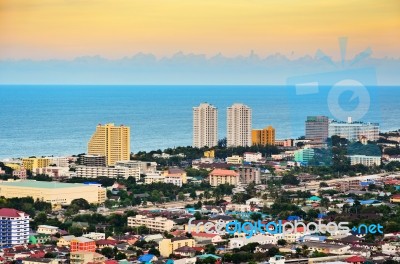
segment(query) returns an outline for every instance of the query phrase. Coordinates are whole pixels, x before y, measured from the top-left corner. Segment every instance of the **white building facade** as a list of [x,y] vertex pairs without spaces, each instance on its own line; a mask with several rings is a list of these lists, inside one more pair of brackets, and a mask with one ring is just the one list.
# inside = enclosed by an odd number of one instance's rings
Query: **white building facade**
[[243,104],[234,104],[227,108],[227,147],[248,146],[252,146],[252,112],[251,108]]
[[193,107],[193,147],[201,148],[206,146],[211,147],[218,145],[218,111],[216,107],[210,104],[206,103],[202,103],[197,107]]

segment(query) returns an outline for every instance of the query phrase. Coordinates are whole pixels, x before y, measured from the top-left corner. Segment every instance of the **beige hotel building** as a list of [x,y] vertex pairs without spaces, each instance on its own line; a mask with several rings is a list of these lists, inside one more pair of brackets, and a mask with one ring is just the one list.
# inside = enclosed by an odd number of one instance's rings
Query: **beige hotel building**
[[118,161],[124,161],[130,159],[130,128],[126,126],[116,126],[112,123],[104,125],[99,124],[96,128],[95,132],[92,136],[88,144],[88,155],[102,155],[106,157],[106,166],[113,166]]
[[68,205],[75,199],[83,198],[90,203],[99,204],[104,203],[106,199],[106,189],[99,184],[87,184],[71,183],[49,182],[29,180],[19,180],[15,181],[6,181],[0,182],[0,197],[3,196],[7,199],[10,198],[32,197],[34,200],[38,199],[56,205]]

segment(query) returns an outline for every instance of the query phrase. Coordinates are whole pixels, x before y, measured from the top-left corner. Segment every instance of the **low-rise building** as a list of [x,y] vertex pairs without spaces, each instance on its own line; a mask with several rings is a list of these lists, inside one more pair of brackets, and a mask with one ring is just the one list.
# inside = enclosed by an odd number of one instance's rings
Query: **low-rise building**
[[175,222],[164,217],[153,217],[155,218],[145,216],[143,215],[137,215],[133,217],[128,217],[128,226],[130,227],[134,227],[145,226],[151,230],[162,232],[167,231],[167,232],[171,231],[174,227],[175,226]]
[[55,226],[45,225],[39,225],[37,229],[37,233],[42,234],[54,235],[55,234],[58,232],[59,228]]
[[251,183],[260,184],[261,182],[260,176],[261,172],[260,168],[253,167],[247,166],[242,166],[238,168],[237,169],[237,170],[239,174],[240,183],[247,184]]
[[350,160],[351,165],[361,164],[367,166],[380,166],[381,164],[381,156],[375,156],[357,155],[349,155],[348,157]]
[[69,205],[72,200],[81,198],[84,199],[90,203],[99,204],[104,203],[106,198],[106,190],[99,184],[85,184],[73,183],[49,182],[29,180],[18,181],[14,181],[0,182],[0,196],[4,196],[6,198],[14,198],[31,197],[35,200],[42,200],[53,204]]
[[236,172],[232,170],[218,169],[214,169],[209,175],[209,182],[211,186],[215,187],[222,184],[228,184],[236,186],[239,182],[239,173]]
[[181,176],[173,175],[166,175],[164,179],[164,183],[170,183],[175,185],[181,187],[183,183],[182,181],[182,177]]
[[140,168],[133,168],[120,166],[110,167],[98,167],[86,166],[78,165],[80,166],[76,166],[76,176],[78,177],[93,178],[101,177],[101,176],[113,178],[117,178],[121,177],[122,178],[135,177],[136,181],[140,181]]
[[12,174],[14,178],[15,177],[16,177],[22,180],[23,180],[27,178],[27,170],[23,167],[21,167],[15,170],[14,169]]
[[71,174],[69,167],[56,167],[48,166],[50,167],[37,168],[34,170],[32,172],[34,176],[41,174],[56,178],[59,177],[69,177]]
[[57,244],[58,247],[62,247],[64,246],[69,247],[71,244],[71,240],[77,238],[73,235],[66,235],[68,236],[63,236],[58,239]]
[[255,153],[251,152],[245,152],[244,155],[244,161],[247,162],[256,163],[260,161],[261,159],[262,161],[262,154],[259,152]]
[[169,257],[169,255],[173,253],[175,250],[184,246],[194,247],[195,245],[195,240],[191,238],[183,237],[173,237],[175,238],[168,239],[164,239],[159,242],[159,250],[162,257]]
[[241,164],[243,163],[243,159],[242,157],[237,155],[232,155],[234,156],[228,157],[226,159],[226,163],[229,164]]
[[79,251],[75,251],[70,253],[70,263],[72,264],[97,263],[105,263],[103,262],[107,259],[102,255],[100,254],[95,252]]
[[106,167],[106,156],[102,155],[83,155],[81,156],[80,157],[80,165],[92,167]]
[[30,171],[34,171],[37,167],[38,168],[48,167],[50,163],[50,159],[48,158],[23,158],[22,161],[23,167]]
[[171,167],[164,171],[162,175],[166,177],[169,176],[177,176],[181,177],[183,185],[187,183],[187,175],[186,171],[183,170],[179,168]]
[[70,242],[70,251],[73,252],[85,251],[88,252],[95,252],[96,248],[96,244],[94,240],[84,237],[74,237],[76,238],[72,238]]
[[340,255],[346,254],[350,247],[349,245],[332,244],[319,242],[304,242],[304,246],[305,244],[311,252],[315,251],[327,254],[331,254]]

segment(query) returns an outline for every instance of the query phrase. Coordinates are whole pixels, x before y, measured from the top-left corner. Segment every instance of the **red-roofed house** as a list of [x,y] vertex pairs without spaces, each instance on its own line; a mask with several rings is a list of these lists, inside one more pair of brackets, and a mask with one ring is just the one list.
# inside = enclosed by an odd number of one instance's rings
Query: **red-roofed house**
[[209,179],[210,185],[214,187],[218,186],[222,184],[228,184],[236,186],[238,184],[239,180],[239,173],[236,172],[232,170],[220,169],[214,169],[209,175]]
[[344,260],[349,263],[360,264],[364,263],[366,260],[366,259],[360,256],[354,256],[350,257]]
[[400,203],[400,194],[397,194],[392,196],[391,195],[390,202],[395,203]]

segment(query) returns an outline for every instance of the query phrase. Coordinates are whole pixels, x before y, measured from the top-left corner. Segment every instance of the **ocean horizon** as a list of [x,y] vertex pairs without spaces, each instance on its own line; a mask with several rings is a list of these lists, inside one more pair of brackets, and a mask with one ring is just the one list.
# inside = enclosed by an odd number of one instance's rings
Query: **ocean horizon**
[[[271,125],[276,129],[276,139],[295,138],[304,135],[304,121],[308,115],[325,115],[333,119],[337,119],[330,106],[329,93],[332,88],[327,86],[319,87],[318,92],[305,95],[299,94],[294,86],[262,85],[146,85],[0,85],[0,159],[31,156],[60,155],[69,155],[87,152],[87,143],[98,124],[113,123],[117,125],[123,124],[131,127],[131,152],[155,150],[171,147],[192,145],[192,108],[203,102],[211,103],[218,108],[218,138],[226,137],[226,108],[234,103],[242,103],[251,107],[253,112],[252,119],[253,128],[261,128]],[[337,99],[341,108],[350,113],[360,105],[367,111],[358,121],[379,123],[382,132],[400,129],[400,107],[398,101],[400,90],[398,86],[374,86],[367,88],[370,100],[368,104],[363,105],[362,98],[354,97],[351,92],[345,92]]]

